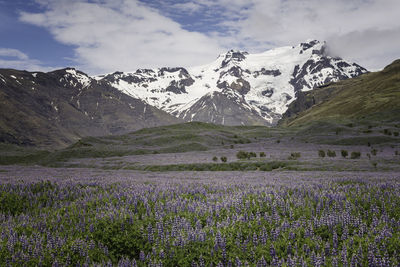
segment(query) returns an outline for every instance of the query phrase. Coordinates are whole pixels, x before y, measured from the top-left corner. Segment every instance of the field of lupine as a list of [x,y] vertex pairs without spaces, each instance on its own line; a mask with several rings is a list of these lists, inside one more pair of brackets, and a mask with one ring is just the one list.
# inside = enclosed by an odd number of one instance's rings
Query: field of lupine
[[395,172],[247,172],[190,172],[146,173],[134,171],[110,171],[79,169],[50,169],[38,167],[2,167],[0,171],[0,266],[63,266],[67,265],[80,266],[268,266],[400,266],[400,174]]

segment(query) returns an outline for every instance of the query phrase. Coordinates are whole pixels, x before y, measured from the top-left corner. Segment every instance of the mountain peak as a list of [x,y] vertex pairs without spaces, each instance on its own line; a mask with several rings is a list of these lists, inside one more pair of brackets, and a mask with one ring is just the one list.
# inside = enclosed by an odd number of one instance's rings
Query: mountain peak
[[224,54],[220,55],[221,58],[223,58],[223,60],[221,64],[221,68],[223,68],[227,66],[230,62],[234,63],[238,63],[246,59],[246,57],[249,53],[245,51],[233,50],[234,49],[230,50]]
[[[264,125],[274,125],[288,106],[296,97],[296,92],[310,90],[325,83],[355,77],[367,71],[365,69],[353,63],[337,58],[330,57],[325,51],[326,44],[317,40],[309,40],[294,47],[287,46],[270,50],[257,54],[251,54],[244,51],[230,50],[221,55],[212,63],[201,66],[185,68],[161,68],[150,70],[141,70],[134,73],[126,73],[122,75],[106,76],[101,80],[127,94],[141,99],[149,104],[189,121],[199,119],[208,122],[228,121],[223,119],[224,114],[230,117],[229,123],[234,124],[231,116],[233,111],[238,112],[237,123],[241,124],[250,116],[249,112],[258,118],[264,118]],[[203,101],[205,96],[212,100],[212,92],[223,93],[224,97],[217,101]],[[217,106],[210,109],[205,105],[213,105]],[[243,107],[242,111],[237,109],[238,105]],[[207,113],[211,117],[206,121]],[[218,109],[218,113],[210,112]],[[218,102],[224,108],[218,107]],[[226,97],[232,95],[236,97]],[[255,120],[260,123],[259,119]]]

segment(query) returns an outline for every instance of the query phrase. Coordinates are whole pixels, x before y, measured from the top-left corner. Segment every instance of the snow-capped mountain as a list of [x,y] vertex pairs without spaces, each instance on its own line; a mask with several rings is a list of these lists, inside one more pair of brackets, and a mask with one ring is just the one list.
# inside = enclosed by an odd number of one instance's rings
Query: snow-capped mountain
[[140,69],[134,72],[116,72],[111,74],[94,77],[98,81],[106,82],[113,87],[135,98],[140,99],[179,118],[189,121],[200,121],[231,125],[245,124],[250,125],[275,125],[291,102],[295,99],[297,90],[306,91],[329,82],[355,77],[368,71],[355,63],[350,63],[338,57],[332,57],[328,54],[325,42],[311,40],[293,47],[283,47],[256,54],[232,50],[218,56],[215,61],[207,65],[187,68],[172,68]]

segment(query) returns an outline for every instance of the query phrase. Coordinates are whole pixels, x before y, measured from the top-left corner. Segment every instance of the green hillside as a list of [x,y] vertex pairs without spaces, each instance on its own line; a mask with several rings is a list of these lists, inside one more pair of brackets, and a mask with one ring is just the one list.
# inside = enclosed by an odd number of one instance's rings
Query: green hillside
[[360,123],[391,123],[400,121],[400,60],[396,60],[379,72],[365,74],[356,78],[330,84],[305,93],[290,105],[288,110],[280,124],[286,126],[302,126],[317,122],[327,122],[337,124],[349,123],[353,122]]

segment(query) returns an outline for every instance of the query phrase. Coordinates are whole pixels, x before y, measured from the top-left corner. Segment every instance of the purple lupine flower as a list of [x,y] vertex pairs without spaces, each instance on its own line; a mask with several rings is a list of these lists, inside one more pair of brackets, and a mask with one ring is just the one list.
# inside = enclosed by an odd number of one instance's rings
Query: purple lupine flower
[[141,262],[144,262],[146,260],[146,256],[144,252],[142,251],[140,251],[139,258]]

